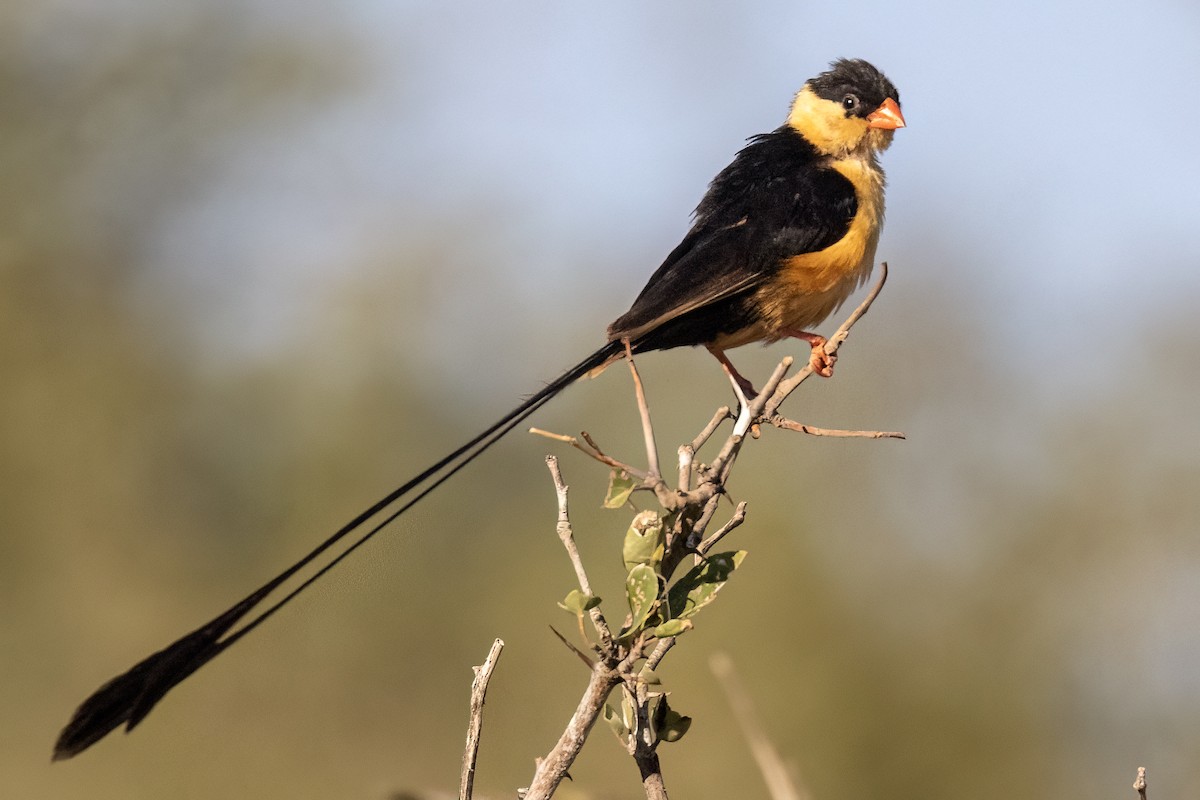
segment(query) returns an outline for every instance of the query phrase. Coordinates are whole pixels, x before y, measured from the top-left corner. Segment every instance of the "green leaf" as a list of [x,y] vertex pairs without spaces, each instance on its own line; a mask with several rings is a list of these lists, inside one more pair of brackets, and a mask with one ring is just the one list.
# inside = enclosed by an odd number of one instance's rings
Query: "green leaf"
[[610,704],[606,703],[603,714],[606,722],[624,745],[627,741],[631,731],[622,718],[622,715]]
[[629,636],[641,630],[653,611],[658,598],[659,588],[659,578],[652,568],[644,564],[638,564],[628,573],[626,585],[627,597],[631,611],[631,620],[627,630],[621,635]]
[[675,742],[684,736],[690,727],[692,719],[677,712],[670,708],[666,694],[662,695],[651,709],[650,718],[655,741]]
[[656,568],[662,559],[664,546],[663,521],[654,510],[646,510],[637,514],[626,534],[623,546],[623,559],[626,570],[630,570],[638,564],[645,564]]
[[668,594],[669,615],[671,619],[686,619],[695,615],[701,608],[711,603],[730,575],[740,564],[746,555],[746,551],[736,551],[717,554],[710,557],[692,569],[672,586]]
[[656,627],[652,632],[656,638],[665,638],[679,635],[693,628],[694,624],[689,619],[670,619]]
[[587,611],[595,607],[600,604],[601,598],[597,596],[585,594],[576,588],[570,592],[558,606],[578,616],[582,616]]
[[692,722],[692,718],[678,713],[668,708],[663,716],[661,724],[657,728],[658,740],[666,742],[675,742],[682,738],[688,731]]
[[613,469],[610,474],[609,487],[602,507],[613,509],[620,508],[624,506],[635,488],[639,485],[637,481],[622,470]]

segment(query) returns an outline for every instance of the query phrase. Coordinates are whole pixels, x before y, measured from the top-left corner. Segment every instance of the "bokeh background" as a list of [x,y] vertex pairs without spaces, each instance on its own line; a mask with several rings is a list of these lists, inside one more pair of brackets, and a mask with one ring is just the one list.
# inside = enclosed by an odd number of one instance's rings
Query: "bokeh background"
[[[213,614],[593,347],[683,232],[706,183],[749,135],[778,126],[798,85],[838,55],[868,57],[900,86],[908,124],[885,159],[892,187],[882,249],[893,280],[844,350],[835,380],[807,384],[786,410],[812,425],[906,430],[907,442],[820,440],[771,431],[745,451],[733,487],[752,515],[733,543],[751,551],[742,572],[663,666],[675,707],[697,719],[688,737],[662,751],[669,787],[682,798],[767,796],[707,660],[715,650],[730,652],[777,745],[818,798],[1129,797],[1136,766],[1150,767],[1151,797],[1200,795],[1200,154],[1200,7],[1184,0],[1039,3],[507,3],[7,0],[0,10],[0,796],[7,798],[383,798],[455,787],[471,673],[496,635],[509,643],[493,683],[477,786],[489,796],[512,796],[569,717],[586,675],[546,627],[573,625],[555,606],[573,579],[556,537],[545,441],[516,434],[264,628],[172,693],[133,736],[114,735],[72,762],[49,764],[51,744],[77,702],[108,678]],[[729,393],[706,353],[676,352],[641,359],[665,455],[691,437]],[[635,457],[640,441],[627,373],[616,369],[573,389],[534,420],[543,428],[593,431],[610,452]],[[601,592],[617,599],[616,543],[631,515],[598,509],[606,478],[597,465],[559,447],[574,496],[576,530]],[[637,773],[606,730],[597,730],[561,797],[637,798]],[[794,345],[738,352],[744,372],[762,375]]]

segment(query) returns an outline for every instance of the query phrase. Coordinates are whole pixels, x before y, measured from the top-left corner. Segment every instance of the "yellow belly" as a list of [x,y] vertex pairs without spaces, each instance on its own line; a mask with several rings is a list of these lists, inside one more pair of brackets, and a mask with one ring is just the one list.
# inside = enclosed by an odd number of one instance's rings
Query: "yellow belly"
[[763,315],[757,336],[742,343],[759,339],[774,341],[799,331],[805,331],[819,324],[840,307],[845,301],[869,276],[872,269],[884,213],[883,195],[884,176],[875,159],[847,158],[835,162],[831,165],[851,181],[857,194],[858,206],[856,214],[843,238],[822,250],[788,258],[778,276],[761,289],[757,299]]

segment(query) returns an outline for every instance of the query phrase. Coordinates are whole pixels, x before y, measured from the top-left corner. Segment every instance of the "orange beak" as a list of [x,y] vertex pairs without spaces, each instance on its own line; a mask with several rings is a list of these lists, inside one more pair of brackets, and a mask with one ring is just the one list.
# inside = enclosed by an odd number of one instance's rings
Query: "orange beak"
[[868,127],[880,129],[891,130],[906,127],[905,121],[897,102],[891,98],[887,98],[880,107],[867,116]]

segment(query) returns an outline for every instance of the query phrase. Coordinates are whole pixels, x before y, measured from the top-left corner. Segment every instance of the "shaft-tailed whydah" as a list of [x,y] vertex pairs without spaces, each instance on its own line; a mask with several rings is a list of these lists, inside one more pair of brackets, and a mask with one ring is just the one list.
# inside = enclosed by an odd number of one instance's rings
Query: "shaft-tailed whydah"
[[471,439],[360,513],[295,564],[210,621],[104,684],[78,708],[55,744],[55,760],[79,754],[121,724],[132,730],[169,690],[268,619],[375,534],[489,448],[496,441],[579,378],[631,353],[703,345],[742,388],[752,388],[727,359],[726,351],[745,344],[799,338],[811,345],[811,362],[816,372],[829,377],[834,366],[823,350],[824,339],[809,330],[834,312],[871,273],[884,212],[884,177],[877,155],[889,146],[895,130],[905,126],[895,86],[865,60],[839,60],[804,85],[795,98],[784,126],[754,137],[713,180],[695,212],[691,229],[654,273],[629,310],[608,327],[606,343]]

